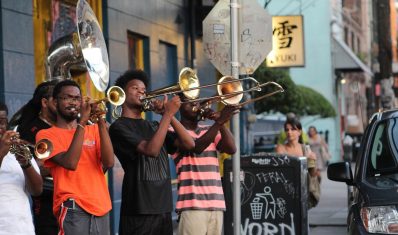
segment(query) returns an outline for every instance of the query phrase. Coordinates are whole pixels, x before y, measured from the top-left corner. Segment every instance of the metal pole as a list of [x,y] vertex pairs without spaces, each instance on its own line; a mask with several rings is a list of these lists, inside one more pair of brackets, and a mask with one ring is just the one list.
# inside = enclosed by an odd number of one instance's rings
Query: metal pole
[[[240,139],[239,114],[235,114],[232,119],[232,130],[234,135],[234,139],[236,147],[236,152],[233,156],[233,235],[240,235],[241,220],[240,193]],[[239,34],[239,24],[238,19],[239,15],[239,0],[230,0],[231,6],[231,63],[232,77],[239,79],[239,40],[238,42]]]

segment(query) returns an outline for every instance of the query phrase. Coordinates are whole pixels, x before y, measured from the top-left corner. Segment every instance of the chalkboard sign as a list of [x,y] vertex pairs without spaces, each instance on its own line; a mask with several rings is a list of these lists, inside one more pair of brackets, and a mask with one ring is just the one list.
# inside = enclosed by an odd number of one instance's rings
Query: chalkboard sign
[[[241,181],[240,187],[241,195],[241,226],[240,230],[242,235],[272,234],[291,235],[304,235],[308,233],[307,218],[307,165],[306,158],[266,153],[258,153],[247,156],[242,156],[240,177]],[[225,215],[224,226],[225,234],[233,234],[233,230],[232,226],[233,222],[232,175],[232,160],[229,159],[224,161],[224,174],[223,185],[227,209]]]

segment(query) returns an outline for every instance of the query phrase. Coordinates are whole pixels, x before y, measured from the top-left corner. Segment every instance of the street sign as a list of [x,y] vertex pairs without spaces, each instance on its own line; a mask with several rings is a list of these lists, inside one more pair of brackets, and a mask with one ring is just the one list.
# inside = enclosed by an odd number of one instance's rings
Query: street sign
[[[239,26],[239,52],[240,74],[252,74],[264,60],[272,48],[272,17],[258,4],[256,0],[246,0],[241,5],[239,18],[238,22]],[[231,75],[231,31],[230,0],[219,0],[204,20],[203,23],[203,43],[204,51],[210,61],[219,71],[222,75]]]

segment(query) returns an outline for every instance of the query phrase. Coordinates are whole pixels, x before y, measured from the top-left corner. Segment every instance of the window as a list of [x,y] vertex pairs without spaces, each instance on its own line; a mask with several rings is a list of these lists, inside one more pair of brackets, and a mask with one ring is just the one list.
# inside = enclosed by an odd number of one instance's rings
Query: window
[[176,46],[163,41],[159,41],[159,58],[158,65],[159,65],[156,77],[156,84],[153,84],[152,88],[155,89],[177,84],[178,82],[177,59],[177,50]]
[[397,126],[398,119],[390,119],[377,125],[371,147],[370,152],[370,162],[372,175],[379,174],[388,173],[392,170],[397,170],[398,163],[397,159],[398,155],[398,124]]
[[132,33],[128,33],[128,47],[129,51],[128,55],[129,63],[129,68],[132,69],[141,69],[148,73],[149,75],[149,39],[146,37],[136,34]]

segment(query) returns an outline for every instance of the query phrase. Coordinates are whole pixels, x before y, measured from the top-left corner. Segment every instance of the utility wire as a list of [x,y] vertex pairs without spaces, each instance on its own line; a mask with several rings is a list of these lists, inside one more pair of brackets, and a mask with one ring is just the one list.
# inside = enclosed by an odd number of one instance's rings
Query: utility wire
[[266,9],[268,5],[272,0],[265,0],[264,5],[264,9]]
[[298,8],[293,9],[289,14],[293,14],[298,10],[301,15],[302,13],[302,12],[308,8],[313,4],[314,4],[316,0],[313,0],[309,2],[309,3],[304,6],[303,5],[301,1],[302,0],[300,0],[300,4]]

